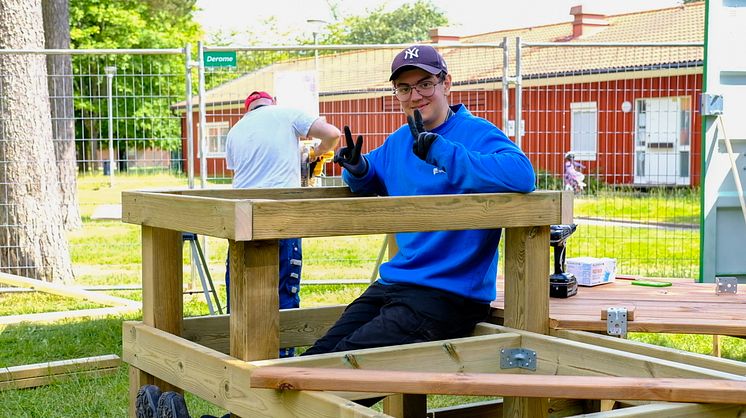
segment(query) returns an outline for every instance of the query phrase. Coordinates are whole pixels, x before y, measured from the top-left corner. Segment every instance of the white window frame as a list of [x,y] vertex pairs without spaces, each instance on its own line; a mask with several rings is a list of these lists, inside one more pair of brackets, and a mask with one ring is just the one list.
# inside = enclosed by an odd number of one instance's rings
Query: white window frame
[[[225,150],[227,139],[227,134],[231,127],[229,121],[220,121],[216,122],[210,122],[206,123],[205,140],[206,156],[210,158],[224,158],[226,154],[226,150]],[[223,151],[210,151],[210,147],[211,141],[215,136],[211,135],[212,129],[224,129],[225,135],[224,133],[222,143],[223,147]]]
[[[587,161],[594,161],[597,159],[598,145],[598,110],[596,102],[576,102],[570,104],[571,114],[570,126],[571,144],[571,150],[574,154],[576,160]],[[593,148],[585,148],[580,143],[580,139],[576,137],[576,132],[574,124],[575,115],[580,113],[592,113],[592,119],[595,123],[593,130],[588,132],[593,138]]]

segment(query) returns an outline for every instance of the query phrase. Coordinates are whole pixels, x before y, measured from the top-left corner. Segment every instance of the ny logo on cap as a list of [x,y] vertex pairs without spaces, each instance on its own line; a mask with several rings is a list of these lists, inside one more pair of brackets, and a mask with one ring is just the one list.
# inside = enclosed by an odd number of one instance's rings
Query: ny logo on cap
[[409,59],[418,58],[419,56],[419,49],[415,47],[411,47],[413,48],[408,48],[405,52],[404,59]]

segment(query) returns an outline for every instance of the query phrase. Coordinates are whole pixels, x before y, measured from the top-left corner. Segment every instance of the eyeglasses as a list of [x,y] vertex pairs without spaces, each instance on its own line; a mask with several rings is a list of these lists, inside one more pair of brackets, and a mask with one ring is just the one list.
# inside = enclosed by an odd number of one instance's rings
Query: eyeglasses
[[423,97],[431,97],[434,93],[435,86],[442,83],[445,79],[440,79],[436,82],[432,80],[424,80],[417,83],[413,86],[408,85],[404,84],[398,86],[394,89],[393,93],[399,101],[404,101],[409,99],[413,88]]

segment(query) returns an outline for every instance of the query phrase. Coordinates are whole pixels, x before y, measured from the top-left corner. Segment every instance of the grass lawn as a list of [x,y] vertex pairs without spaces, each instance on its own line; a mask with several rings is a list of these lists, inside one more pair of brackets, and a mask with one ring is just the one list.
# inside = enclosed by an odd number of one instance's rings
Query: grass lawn
[[[139,227],[114,220],[94,220],[91,216],[98,205],[119,203],[121,191],[126,190],[186,186],[186,178],[165,174],[146,176],[123,175],[115,178],[114,187],[110,188],[107,176],[87,176],[79,179],[79,198],[84,227],[69,234],[77,285],[108,285],[139,284],[141,255]],[[617,257],[620,272],[637,269],[651,276],[663,276],[672,271],[679,277],[694,277],[688,273],[699,268],[699,236],[696,230],[679,229],[675,231],[590,225],[581,227],[568,242],[568,256],[592,255]],[[121,322],[140,318],[137,314],[122,318],[64,321],[47,325],[24,324],[0,328],[0,367],[110,354],[121,354]],[[124,365],[117,374],[101,378],[71,380],[33,389],[0,391],[0,417],[121,417],[127,414],[127,373]],[[699,223],[699,204],[695,194],[654,192],[648,195],[625,194],[580,196],[576,199],[575,215],[579,217],[645,220],[651,222],[678,223]],[[369,279],[383,241],[383,235],[304,239],[303,280]],[[0,294],[0,315],[92,308],[99,305],[38,293]],[[309,307],[348,303],[364,290],[364,285],[306,285],[301,288],[302,307]],[[710,353],[711,336],[653,334],[630,334],[630,339],[701,353]],[[226,240],[207,238],[206,245],[210,270],[224,304],[225,292],[222,286],[225,266]],[[723,357],[746,361],[746,340],[724,337],[722,341]],[[185,296],[185,315],[191,316],[208,314],[203,296],[197,294]],[[192,416],[210,413],[218,416],[224,412],[194,397],[187,396]],[[199,286],[199,281],[189,266],[190,251],[184,245],[185,284]],[[454,404],[454,397],[428,397],[429,407],[434,408]],[[140,291],[115,291],[110,294],[135,300],[141,300]],[[478,401],[484,398],[470,397],[464,401]]]

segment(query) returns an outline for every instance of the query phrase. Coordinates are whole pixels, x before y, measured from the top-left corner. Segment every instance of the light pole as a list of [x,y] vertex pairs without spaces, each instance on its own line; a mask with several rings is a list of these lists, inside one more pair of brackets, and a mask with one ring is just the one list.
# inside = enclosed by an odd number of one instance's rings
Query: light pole
[[318,71],[319,73],[318,49],[316,48],[318,45],[317,41],[317,37],[320,32],[328,22],[324,20],[318,19],[309,19],[306,21],[311,27],[312,35],[313,39],[314,51],[314,69],[316,73],[317,81],[320,77]]
[[104,69],[107,79],[107,97],[108,119],[109,156],[109,176],[110,188],[113,187],[114,158],[113,145],[113,99],[112,95],[113,79],[117,70],[117,66],[106,66]]

